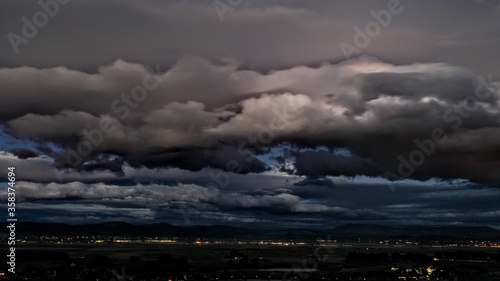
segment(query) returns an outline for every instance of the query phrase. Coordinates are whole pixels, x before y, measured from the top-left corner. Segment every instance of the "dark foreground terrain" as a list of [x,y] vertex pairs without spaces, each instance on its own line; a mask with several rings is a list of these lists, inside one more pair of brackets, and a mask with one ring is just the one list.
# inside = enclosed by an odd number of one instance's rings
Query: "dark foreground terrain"
[[196,226],[182,227],[165,224],[133,225],[119,222],[76,226],[61,224],[23,223],[16,224],[15,275],[7,270],[13,266],[8,264],[10,249],[7,234],[2,232],[0,276],[2,280],[67,281],[75,280],[90,281],[132,280],[136,281],[199,280],[407,280],[500,280],[500,231],[487,227],[412,227],[400,228],[376,225],[345,225],[326,230],[291,229],[263,230],[216,226]]
[[[123,280],[500,280],[500,249],[445,246],[425,246],[408,244],[382,243],[336,243],[331,241],[314,243],[294,244],[247,243],[195,241],[196,242],[146,243],[105,242],[101,243],[63,243],[31,242],[21,243],[17,246],[16,275],[9,274],[4,257],[0,274],[6,280],[90,280],[94,281]],[[1,252],[6,252],[7,248],[3,247]]]

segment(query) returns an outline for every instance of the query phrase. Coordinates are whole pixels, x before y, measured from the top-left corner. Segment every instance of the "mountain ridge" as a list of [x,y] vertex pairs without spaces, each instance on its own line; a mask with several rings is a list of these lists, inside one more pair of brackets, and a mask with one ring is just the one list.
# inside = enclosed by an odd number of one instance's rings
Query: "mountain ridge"
[[[423,241],[466,241],[470,240],[493,241],[500,241],[500,230],[485,226],[393,226],[373,224],[348,224],[336,226],[329,229],[317,230],[302,228],[278,229],[257,229],[231,226],[227,225],[203,225],[177,226],[166,223],[134,224],[118,222],[105,222],[92,224],[72,225],[63,223],[21,222],[16,222],[16,231],[18,236],[115,236],[142,237],[180,237],[189,239],[202,238],[208,238],[262,240],[269,239],[292,240],[315,240],[319,238],[324,239],[347,240],[394,239],[411,239]],[[3,223],[4,230],[8,223]]]

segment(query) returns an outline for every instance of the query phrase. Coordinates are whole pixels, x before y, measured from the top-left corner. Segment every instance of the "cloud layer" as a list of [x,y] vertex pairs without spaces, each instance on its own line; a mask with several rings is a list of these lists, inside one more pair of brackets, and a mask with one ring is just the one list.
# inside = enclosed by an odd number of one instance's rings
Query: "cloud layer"
[[[121,157],[132,166],[160,167],[165,166],[194,170],[210,167],[226,169],[231,160],[238,173],[259,172],[266,170],[266,165],[252,155],[266,152],[275,145],[286,143],[301,147],[347,148],[353,156],[336,156],[326,151],[296,154],[296,174],[319,177],[327,175],[357,175],[382,176],[388,171],[399,176],[425,180],[435,177],[446,179],[464,178],[479,183],[498,183],[499,119],[499,83],[477,76],[465,69],[440,63],[395,66],[369,58],[362,58],[350,63],[326,64],[316,68],[302,66],[263,74],[250,70],[238,70],[238,64],[230,63],[217,65],[198,57],[187,56],[163,73],[152,73],[143,66],[120,61],[101,68],[96,75],[63,68],[38,69],[25,67],[1,70],[0,77],[7,90],[0,98],[7,109],[1,116],[14,136],[58,144],[70,153],[55,156],[60,164],[76,167],[95,160],[102,153]],[[134,100],[136,85],[145,85],[145,80],[156,84],[139,99]]]
[[[42,1],[2,1],[0,57],[0,171],[15,166],[17,181],[21,181],[20,198],[27,213],[46,221],[111,220],[139,221],[143,219],[182,223],[188,216],[200,223],[246,223],[320,227],[331,222],[370,221],[409,223],[475,223],[474,216],[489,224],[499,217],[489,198],[478,199],[478,195],[491,196],[500,181],[500,90],[498,60],[500,15],[497,1],[399,1],[400,12],[390,14],[385,25],[375,18],[389,6],[386,0],[313,2],[295,1],[244,1],[221,15],[209,0],[166,1],[73,1],[44,9]],[[359,50],[347,56],[340,45],[351,44]],[[45,24],[36,23],[41,10],[50,14]],[[383,198],[377,195],[381,190],[394,191]],[[445,198],[451,199],[428,202],[429,197]],[[366,31],[379,23],[379,32]],[[65,209],[74,216],[60,216]],[[0,173],[0,181],[6,182],[5,174]],[[396,187],[402,188],[401,198]]]

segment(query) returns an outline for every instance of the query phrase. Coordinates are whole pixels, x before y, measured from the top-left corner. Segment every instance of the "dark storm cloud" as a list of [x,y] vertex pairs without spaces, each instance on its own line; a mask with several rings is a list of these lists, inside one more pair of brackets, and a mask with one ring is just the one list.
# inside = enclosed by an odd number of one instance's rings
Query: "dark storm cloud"
[[[296,170],[295,173],[299,175],[305,175],[309,177],[323,177],[327,175],[339,176],[342,175],[350,177],[354,177],[359,175],[374,176],[378,176],[384,172],[382,169],[368,159],[364,159],[356,156],[351,156],[335,155],[327,151],[307,151],[303,152],[298,152],[295,157],[295,166]],[[314,182],[310,182],[311,185]]]
[[[446,179],[465,178],[475,182],[492,183],[498,180],[499,120],[499,85],[489,77],[477,77],[466,69],[439,63],[396,66],[368,58],[359,59],[348,64],[325,64],[318,68],[300,66],[265,74],[247,70],[239,70],[234,62],[218,65],[198,57],[189,56],[182,59],[165,73],[153,73],[143,66],[119,61],[92,75],[68,69],[42,69],[26,68],[2,69],[0,78],[9,90],[0,96],[7,109],[2,117],[16,137],[56,143],[68,151],[57,158],[59,163],[78,167],[101,153],[118,155],[134,167],[178,167],[190,170],[212,167],[240,173],[261,172],[268,168],[250,153],[263,153],[273,146],[283,142],[305,147],[325,146],[331,149],[343,147],[351,151],[353,156],[330,155],[325,152],[297,152],[295,163],[295,174],[317,177],[328,175],[358,175],[381,176],[388,171],[398,176],[425,180],[433,177]],[[160,80],[144,99],[133,99],[134,82],[142,86],[145,77],[151,81]],[[415,163],[414,150],[426,158],[405,170],[412,169],[411,173],[402,173],[401,162]],[[27,73],[36,84],[37,91],[45,92],[45,96],[33,94],[35,83],[23,83],[20,79]],[[434,138],[435,130],[441,132],[438,143],[427,143]],[[48,74],[52,79],[43,79]]]
[[37,153],[31,150],[27,149],[14,149],[10,151],[10,152],[20,159],[24,159],[36,157],[39,155]]
[[123,176],[124,174],[123,168],[124,160],[120,158],[111,159],[103,155],[99,155],[90,161],[87,161],[82,165],[77,168],[77,171],[84,173],[87,173],[95,171],[109,171],[119,176]]
[[312,178],[308,178],[301,181],[294,183],[295,186],[311,186],[309,185],[317,186],[321,186],[333,188],[335,187],[335,183],[330,179],[320,179]]
[[[304,166],[306,156],[297,160],[298,175],[356,175],[354,169],[359,168],[360,174],[381,175],[385,171],[397,172],[400,166],[399,155],[406,158],[415,148],[414,140],[429,137],[434,128],[442,127],[449,136],[424,163],[408,176],[424,180],[432,177],[451,178],[462,176],[473,181],[490,183],[496,181],[498,141],[498,92],[478,101],[479,106],[471,117],[456,116],[455,111],[443,117],[449,109],[458,110],[476,90],[479,81],[474,73],[497,74],[494,57],[497,53],[499,16],[494,2],[476,3],[464,1],[455,5],[401,2],[402,14],[393,14],[390,22],[361,52],[400,63],[400,66],[362,59],[350,64],[318,63],[328,61],[340,61],[345,58],[339,46],[342,42],[354,44],[355,29],[374,19],[370,12],[386,8],[386,1],[361,2],[307,3],[296,1],[270,4],[264,1],[245,2],[220,22],[214,7],[207,1],[151,1],[139,4],[132,1],[79,1],[59,5],[57,13],[25,44],[20,44],[17,56],[2,51],[0,61],[5,67],[0,70],[0,81],[2,85],[0,121],[7,123],[15,136],[34,139],[42,144],[49,141],[76,151],[86,136],[97,138],[89,156],[64,154],[56,159],[64,165],[79,166],[103,153],[115,154],[134,166],[168,166],[196,170],[206,167],[227,168],[227,161],[236,160],[242,173],[264,171],[266,166],[250,156],[244,149],[260,152],[282,141],[309,147],[324,145],[330,148],[346,147],[356,155],[349,160],[336,156],[324,163],[331,168],[315,171]],[[5,15],[0,31],[6,34],[23,32],[23,17],[29,20],[42,7],[36,2],[5,1],[0,4]],[[132,96],[139,85],[148,85],[146,93],[135,100]],[[2,50],[12,50],[9,37],[1,42]],[[102,123],[111,129],[99,136]],[[453,13],[453,17],[436,16],[444,12]],[[84,169],[103,167],[93,163]],[[90,22],[85,16],[89,14],[94,16]],[[357,157],[367,160],[361,165]],[[428,63],[411,64],[414,60]],[[235,147],[227,150],[227,142]],[[457,24],[454,18],[464,19]],[[78,41],[71,35],[78,34]]]
[[170,152],[144,155],[144,154],[125,157],[132,166],[139,167],[143,165],[151,168],[163,166],[170,167],[176,167],[187,170],[198,171],[204,168],[209,167],[216,168],[233,172],[245,174],[250,173],[258,173],[267,170],[266,165],[246,151],[239,153],[235,148],[224,148],[216,150],[207,150],[195,149],[187,151]]
[[348,216],[356,211],[340,207],[332,207],[320,204],[302,202],[301,197],[285,193],[281,193],[274,195],[250,195],[225,191],[193,185],[169,186],[155,185],[126,187],[107,185],[103,183],[88,185],[77,182],[62,184],[51,183],[46,185],[20,181],[19,185],[23,191],[19,198],[20,202],[61,199],[117,199],[135,204],[145,204],[149,206],[162,206],[181,201],[189,203],[204,203],[216,206],[224,210],[257,209],[267,212],[276,213],[328,213],[333,215]]
[[[131,166],[119,157],[107,155],[98,155],[76,168],[69,168],[63,165],[56,159],[44,156],[22,159],[11,153],[0,152],[0,168],[5,170],[12,166],[16,167],[16,179],[44,183],[49,183],[53,182],[62,183],[78,181],[88,183],[106,182],[124,185],[134,185],[138,183],[156,183],[171,184],[184,183],[220,186],[219,182],[227,179],[220,179],[221,170],[214,168],[193,169],[193,165],[188,167],[192,169],[183,169],[170,167],[156,168],[136,168]],[[276,186],[282,187],[285,180],[280,177],[275,177],[270,181],[269,176],[263,178],[256,174],[251,173],[249,169],[260,171],[265,168],[258,162],[250,162],[245,166],[246,161],[241,161],[242,165],[234,166],[236,169],[228,169],[226,174],[229,178],[227,187],[232,189],[237,188],[248,188],[255,184],[264,185],[272,189]],[[0,180],[6,180],[6,175],[0,175]],[[221,165],[221,169],[227,169]]]
[[[388,1],[380,0],[367,2],[346,0],[330,2],[278,1],[245,1],[231,12],[224,13],[225,21],[220,21],[211,1],[123,1],[111,0],[107,1],[72,1],[59,7],[59,11],[25,44],[20,44],[17,56],[6,36],[11,32],[22,35],[23,17],[31,21],[35,13],[41,9],[37,1],[1,1],[0,8],[3,14],[0,32],[4,39],[0,41],[0,65],[10,67],[27,65],[36,67],[65,66],[95,72],[100,65],[122,59],[152,66],[158,63],[167,64],[175,62],[180,54],[195,54],[211,59],[231,57],[241,61],[246,65],[260,69],[278,68],[345,59],[339,45],[342,41],[353,45],[356,25],[361,29],[374,18],[369,11],[387,9]],[[443,61],[467,67],[484,75],[491,72],[500,75],[495,61],[490,58],[496,57],[499,41],[499,15],[496,1],[440,1],[439,3],[401,0],[402,12],[392,16],[391,22],[362,50],[362,54],[376,55],[398,63]]]

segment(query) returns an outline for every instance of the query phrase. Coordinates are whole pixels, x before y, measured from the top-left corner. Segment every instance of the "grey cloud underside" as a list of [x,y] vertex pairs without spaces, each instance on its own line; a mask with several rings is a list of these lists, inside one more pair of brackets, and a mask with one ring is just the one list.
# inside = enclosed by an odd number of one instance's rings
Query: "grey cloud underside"
[[[283,142],[301,149],[322,146],[332,149],[343,147],[350,150],[354,156],[343,156],[323,151],[299,151],[294,154],[296,168],[288,172],[313,177],[332,175],[357,175],[382,176],[387,171],[398,174],[399,155],[407,159],[411,152],[417,149],[416,140],[432,139],[433,129],[440,128],[446,135],[436,146],[435,151],[407,177],[423,180],[435,177],[446,179],[464,178],[479,183],[498,184],[500,167],[499,84],[486,77],[478,77],[466,69],[441,63],[396,66],[370,58],[361,58],[350,63],[324,64],[318,67],[297,66],[293,68],[262,73],[238,68],[239,63],[229,61],[217,64],[196,56],[185,56],[167,69],[156,72],[141,65],[120,61],[101,67],[98,73],[90,74],[61,67],[42,69],[26,67],[0,69],[0,80],[3,86],[0,102],[6,108],[0,114],[0,119],[16,137],[33,139],[42,144],[50,142],[76,150],[83,140],[100,139],[80,164],[80,170],[111,169],[119,174],[121,162],[103,160],[115,155],[134,167],[177,167],[189,170],[199,170],[206,167],[228,169],[229,162],[236,173],[262,172],[270,168],[254,157]],[[145,77],[149,83],[157,82],[142,100],[123,100],[123,95],[130,95],[135,86],[143,85]],[[53,152],[53,156],[60,165],[68,167],[68,154]]]
[[[166,64],[175,62],[182,53],[196,54],[214,60],[223,57],[231,57],[255,69],[287,68],[298,65],[344,60],[344,55],[338,45],[342,42],[353,44],[354,27],[364,28],[366,23],[374,19],[369,12],[387,9],[388,1],[378,0],[369,2],[344,0],[331,2],[315,1],[268,1],[262,0],[244,1],[230,12],[224,13],[224,21],[220,20],[211,1],[120,1],[73,1],[61,6],[59,10],[28,44],[20,44],[19,53],[15,54],[8,40],[0,40],[0,66],[12,67],[28,65],[43,68],[57,66],[66,66],[95,73],[99,66],[121,59],[152,66],[158,63]],[[401,0],[402,12],[393,16],[390,24],[362,50],[362,54],[376,55],[398,63],[443,61],[465,66],[483,75],[490,73],[500,75],[496,61],[492,58],[497,57],[500,40],[499,15],[496,1],[442,1],[438,3]],[[15,33],[21,35],[22,17],[30,19],[40,8],[37,1],[1,1],[0,8],[4,15],[0,29],[1,34]]]

